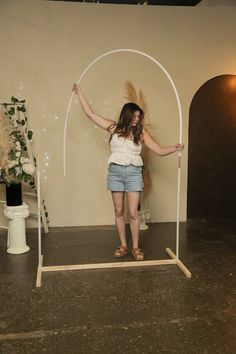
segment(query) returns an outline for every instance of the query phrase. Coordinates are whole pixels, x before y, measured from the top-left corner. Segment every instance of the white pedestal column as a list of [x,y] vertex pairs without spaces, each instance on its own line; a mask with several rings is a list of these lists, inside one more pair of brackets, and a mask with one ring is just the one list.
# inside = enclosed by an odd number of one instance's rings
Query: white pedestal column
[[30,250],[30,248],[26,245],[25,222],[25,218],[29,216],[29,210],[28,206],[24,202],[22,205],[18,206],[6,206],[4,212],[5,216],[11,220],[9,220],[8,237],[8,247],[7,252],[11,254],[19,254],[24,253]]
[[147,230],[149,228],[147,224],[146,223],[147,219],[146,214],[146,210],[142,210],[138,212],[139,218],[139,229],[142,230]]

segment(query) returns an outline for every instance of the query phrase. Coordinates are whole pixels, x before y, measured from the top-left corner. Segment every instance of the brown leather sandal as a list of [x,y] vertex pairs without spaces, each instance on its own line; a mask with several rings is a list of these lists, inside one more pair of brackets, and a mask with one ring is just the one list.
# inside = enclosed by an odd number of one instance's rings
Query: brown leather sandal
[[144,254],[140,248],[135,248],[132,250],[132,254],[136,261],[142,261],[144,258]]
[[114,253],[114,257],[119,258],[120,258],[126,255],[127,253],[128,255],[128,247],[126,246],[122,246],[122,245],[120,246],[116,249]]

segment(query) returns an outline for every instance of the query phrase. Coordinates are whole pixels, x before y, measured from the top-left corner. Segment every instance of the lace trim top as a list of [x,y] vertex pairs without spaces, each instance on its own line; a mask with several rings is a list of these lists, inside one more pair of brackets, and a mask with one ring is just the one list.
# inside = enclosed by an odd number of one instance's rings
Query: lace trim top
[[141,159],[140,153],[141,155],[142,144],[137,145],[132,141],[134,140],[122,137],[119,137],[117,133],[115,133],[112,137],[110,143],[111,154],[108,160],[108,164],[113,163],[115,163],[121,165],[129,165],[131,164],[137,166],[142,166],[143,164],[142,157]]

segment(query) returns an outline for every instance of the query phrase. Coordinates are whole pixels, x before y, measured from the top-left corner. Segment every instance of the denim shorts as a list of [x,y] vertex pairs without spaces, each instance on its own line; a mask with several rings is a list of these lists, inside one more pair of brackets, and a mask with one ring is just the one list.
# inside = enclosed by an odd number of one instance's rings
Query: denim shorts
[[111,191],[126,192],[138,192],[143,190],[143,189],[142,166],[127,165],[121,165],[113,163],[111,163],[108,168],[107,186],[107,190]]

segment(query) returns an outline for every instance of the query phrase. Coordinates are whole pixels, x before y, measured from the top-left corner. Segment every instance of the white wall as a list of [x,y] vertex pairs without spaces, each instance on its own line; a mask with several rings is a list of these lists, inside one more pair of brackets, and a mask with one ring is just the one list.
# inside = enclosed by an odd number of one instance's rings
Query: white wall
[[[133,48],[147,53],[160,61],[174,79],[179,93],[183,111],[183,139],[186,145],[182,161],[181,220],[186,220],[187,180],[188,123],[189,106],[196,91],[205,81],[219,74],[236,74],[235,19],[236,10],[232,8],[134,6],[36,1],[5,1],[0,1],[0,34],[1,44],[0,73],[1,81],[0,102],[6,102],[13,95],[27,100],[29,124],[35,135],[34,150],[40,143],[40,162],[42,173],[42,187],[52,226],[79,225],[101,225],[114,223],[112,202],[109,194],[106,190],[106,163],[109,153],[106,133],[94,127],[85,117],[75,99],[70,110],[67,135],[67,176],[63,177],[63,161],[62,157],[64,120],[71,92],[72,83],[77,80],[89,62],[107,51],[119,48]],[[147,98],[151,121],[153,126],[152,133],[163,146],[178,142],[178,122],[177,105],[173,91],[166,77],[156,65],[141,56],[130,54],[117,54],[106,58],[95,65],[84,78],[81,84],[94,109],[102,115],[115,118],[124,101],[124,85],[127,80],[131,80],[137,88],[142,88]],[[150,197],[151,221],[175,221],[176,204],[177,154],[165,158],[152,157],[151,167],[153,182],[153,189]],[[49,165],[46,166],[45,153],[49,154]],[[1,224],[7,222],[1,214]],[[36,225],[29,221],[28,226]]]

